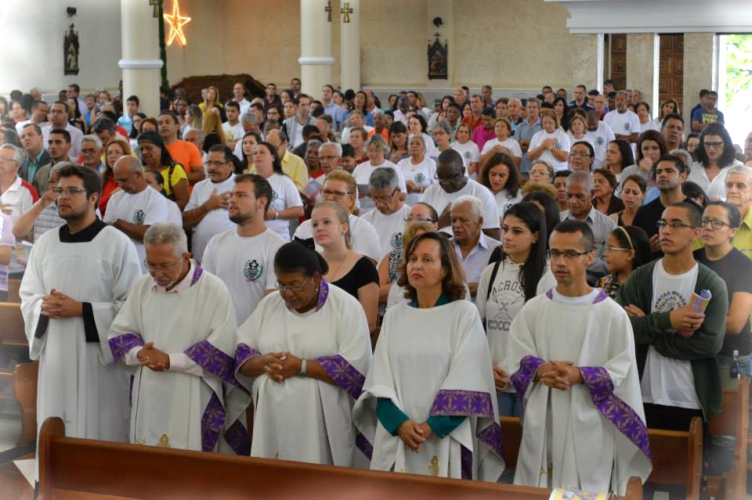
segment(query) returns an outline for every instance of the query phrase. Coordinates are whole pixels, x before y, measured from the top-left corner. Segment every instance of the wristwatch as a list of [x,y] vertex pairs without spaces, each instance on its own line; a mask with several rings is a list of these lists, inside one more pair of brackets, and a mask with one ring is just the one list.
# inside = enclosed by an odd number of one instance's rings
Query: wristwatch
[[307,361],[304,357],[301,361],[301,368],[299,374],[301,376],[307,376]]

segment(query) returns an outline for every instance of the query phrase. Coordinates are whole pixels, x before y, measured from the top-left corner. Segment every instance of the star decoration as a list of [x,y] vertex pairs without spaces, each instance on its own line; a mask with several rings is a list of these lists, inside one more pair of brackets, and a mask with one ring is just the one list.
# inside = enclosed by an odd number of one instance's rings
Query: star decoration
[[170,33],[166,44],[170,46],[177,37],[182,45],[186,45],[186,39],[183,30],[184,25],[191,21],[191,18],[180,14],[180,10],[178,0],[174,0],[172,14],[169,15],[165,14],[164,17],[170,27]]

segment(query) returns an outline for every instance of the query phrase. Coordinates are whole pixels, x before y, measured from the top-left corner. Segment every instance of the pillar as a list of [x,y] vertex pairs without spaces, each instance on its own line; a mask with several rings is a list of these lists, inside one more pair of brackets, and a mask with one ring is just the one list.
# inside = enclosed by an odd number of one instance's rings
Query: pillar
[[153,17],[153,7],[145,0],[121,0],[122,59],[117,63],[122,70],[123,86],[123,99],[135,94],[139,97],[141,111],[150,116],[156,116],[159,112],[159,88],[161,84],[161,70],[163,63],[159,56],[159,25],[160,19]]
[[[703,89],[718,90],[717,71],[717,37],[712,33],[684,33],[684,42],[683,83],[683,115],[685,119],[685,134],[691,130],[690,119],[690,111],[699,101],[699,92]],[[724,92],[719,92],[719,96]]]
[[341,50],[341,87],[343,90],[352,89],[356,91],[361,88],[360,27],[360,0],[346,0],[339,3],[343,10],[353,10],[349,14],[349,23],[345,23],[345,14],[340,12],[341,32],[340,42]]
[[[331,32],[327,13],[325,9],[329,3],[325,0],[301,0],[301,55],[298,61],[301,67],[301,78],[302,92],[314,96],[319,96],[323,85],[331,83],[331,67],[334,61],[331,55]],[[336,12],[332,12],[333,19]]]
[[595,89],[602,90],[603,77],[604,73],[604,38],[603,34],[582,34],[573,36],[574,44],[573,49],[571,53],[573,57],[572,66],[572,89],[578,85],[585,85],[588,90]]
[[658,71],[660,50],[659,35],[652,33],[629,33],[627,37],[627,88],[640,90],[644,101],[651,104],[651,109],[657,109],[658,91]]

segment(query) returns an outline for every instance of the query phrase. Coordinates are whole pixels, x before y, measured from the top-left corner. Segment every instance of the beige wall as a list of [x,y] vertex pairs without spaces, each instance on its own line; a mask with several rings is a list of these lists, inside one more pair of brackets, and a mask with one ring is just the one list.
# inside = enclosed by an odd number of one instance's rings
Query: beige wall
[[[572,87],[571,52],[574,42],[566,27],[568,12],[565,7],[540,0],[455,0],[453,6],[453,22],[441,28],[442,40],[448,37],[450,49],[450,80],[432,83],[449,88],[464,84],[475,88],[490,82],[495,88],[534,89],[546,83],[556,86]],[[197,75],[247,72],[262,82],[274,81],[281,87],[300,72],[297,60],[300,54],[300,0],[226,0],[214,3],[203,0],[181,0],[181,9],[194,20],[185,28],[189,44],[184,48],[175,43],[168,50],[168,75],[172,85],[187,76]],[[361,74],[364,87],[428,87],[426,52],[428,41],[427,33],[436,31],[427,17],[432,0],[369,0],[361,2]],[[335,15],[343,2],[336,0],[332,2],[332,83],[336,85],[340,82],[340,15]]]

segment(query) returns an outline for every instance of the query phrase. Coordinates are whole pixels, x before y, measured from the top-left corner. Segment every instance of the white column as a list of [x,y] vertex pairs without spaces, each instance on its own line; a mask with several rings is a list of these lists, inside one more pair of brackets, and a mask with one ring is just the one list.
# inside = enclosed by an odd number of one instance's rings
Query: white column
[[159,56],[159,25],[160,19],[153,17],[153,8],[146,0],[121,0],[122,59],[117,63],[122,70],[124,99],[131,95],[139,96],[141,111],[150,116],[156,116],[159,111],[159,89],[161,82],[161,70],[163,63]]
[[331,66],[334,61],[331,55],[331,32],[326,11],[327,0],[301,0],[301,57],[297,60],[301,66],[301,80],[302,92],[317,97],[319,96],[323,85],[330,83],[331,77]]
[[658,35],[654,33],[627,33],[627,88],[640,90],[644,101],[651,104],[652,109],[657,109],[660,44]]
[[347,0],[341,2],[342,9],[346,8],[353,10],[349,15],[349,23],[344,23],[345,15],[340,12],[341,32],[340,44],[341,48],[341,87],[343,90],[352,89],[356,91],[361,88],[360,41],[360,0]]

